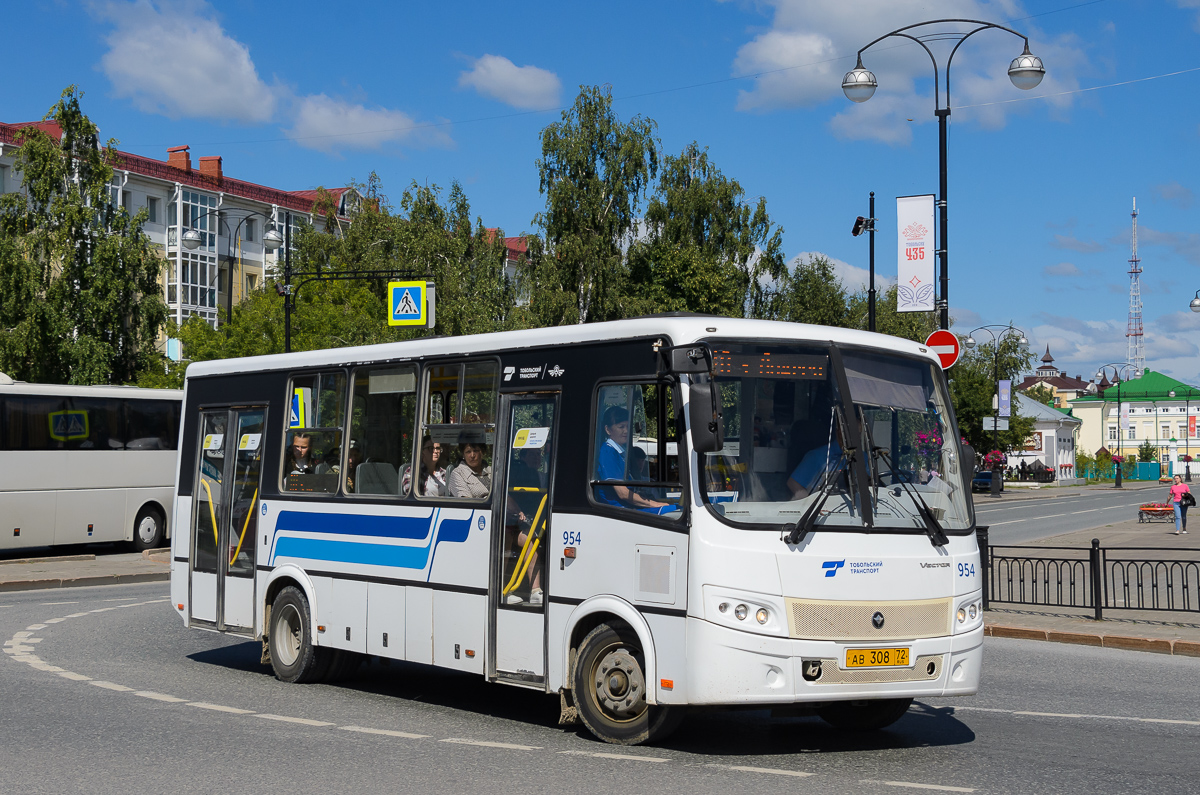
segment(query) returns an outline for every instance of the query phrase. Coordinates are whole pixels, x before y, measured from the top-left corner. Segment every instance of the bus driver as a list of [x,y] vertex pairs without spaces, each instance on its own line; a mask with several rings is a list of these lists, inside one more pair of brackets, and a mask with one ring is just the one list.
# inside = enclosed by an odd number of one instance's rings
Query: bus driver
[[[620,481],[632,479],[626,477],[626,461],[629,438],[629,412],[622,406],[611,406],[605,411],[602,421],[606,437],[598,453],[598,479],[604,481]],[[598,499],[607,504],[660,514],[678,510],[677,506],[647,498],[627,486],[616,485],[596,490]]]

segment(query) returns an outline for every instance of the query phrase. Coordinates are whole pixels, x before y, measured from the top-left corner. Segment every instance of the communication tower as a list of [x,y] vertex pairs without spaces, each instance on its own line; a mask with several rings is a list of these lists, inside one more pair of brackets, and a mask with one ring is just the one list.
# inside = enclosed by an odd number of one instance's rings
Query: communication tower
[[1134,366],[1136,370],[1144,372],[1145,364],[1145,355],[1140,276],[1142,270],[1137,252],[1137,221],[1136,196],[1133,200],[1131,256],[1129,260],[1130,285],[1127,330],[1127,362]]

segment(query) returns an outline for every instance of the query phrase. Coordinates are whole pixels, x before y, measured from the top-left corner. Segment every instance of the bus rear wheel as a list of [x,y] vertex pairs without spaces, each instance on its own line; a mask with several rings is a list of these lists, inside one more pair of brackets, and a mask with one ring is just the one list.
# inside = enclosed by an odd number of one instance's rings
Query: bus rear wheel
[[823,720],[837,728],[855,731],[873,731],[882,729],[893,724],[906,714],[914,699],[908,698],[900,699],[883,699],[858,702],[835,702],[819,709],[818,714]]
[[165,522],[163,517],[156,507],[148,505],[141,508],[134,522],[132,544],[133,549],[139,552],[144,550],[157,548],[163,541],[165,529]]
[[664,738],[676,729],[683,716],[683,707],[653,706],[647,703],[643,653],[636,633],[625,623],[600,624],[586,636],[579,647],[573,681],[573,695],[579,718],[593,735],[604,742],[621,745],[635,745]]
[[270,616],[269,639],[271,664],[277,678],[282,681],[299,683],[321,681],[327,673],[331,657],[329,650],[315,646],[312,642],[311,631],[311,616],[307,599],[301,590],[294,586],[287,586],[280,591],[273,602]]

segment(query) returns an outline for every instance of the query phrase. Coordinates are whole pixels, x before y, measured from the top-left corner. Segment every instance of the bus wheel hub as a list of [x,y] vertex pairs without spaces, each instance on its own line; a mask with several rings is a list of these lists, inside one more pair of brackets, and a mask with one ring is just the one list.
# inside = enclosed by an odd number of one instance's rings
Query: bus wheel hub
[[624,650],[615,650],[605,655],[597,666],[595,682],[598,701],[607,711],[621,715],[631,715],[640,712],[645,692],[645,684],[641,669],[634,657]]

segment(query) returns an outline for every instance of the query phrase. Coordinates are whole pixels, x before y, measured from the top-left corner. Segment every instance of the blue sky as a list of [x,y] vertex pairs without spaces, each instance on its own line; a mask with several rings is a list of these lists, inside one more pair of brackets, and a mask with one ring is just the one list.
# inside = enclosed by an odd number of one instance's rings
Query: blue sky
[[1014,89],[1004,72],[1022,43],[1010,34],[989,30],[969,40],[955,57],[949,146],[950,304],[960,332],[984,323],[1016,323],[1070,375],[1094,373],[1099,363],[1125,360],[1131,203],[1138,198],[1147,366],[1200,384],[1200,317],[1186,307],[1200,285],[1198,145],[1200,141],[1200,0],[848,0],[839,3],[798,0],[565,3],[325,3],[203,2],[89,2],[33,0],[10,7],[4,16],[8,63],[21,65],[0,99],[0,121],[40,119],[68,83],[85,89],[84,109],[126,150],[165,159],[167,146],[189,144],[193,157],[222,154],[228,175],[293,190],[363,181],[373,169],[395,200],[408,183],[463,184],[476,214],[511,235],[534,230],[532,219],[543,205],[535,169],[541,128],[556,120],[582,84],[610,84],[622,119],[641,114],[656,120],[664,151],[677,153],[693,139],[752,197],[764,196],[773,219],[784,228],[788,257],[819,251],[835,260],[850,283],[866,280],[867,240],[849,235],[854,216],[866,213],[868,191],[877,192],[877,273],[895,279],[895,196],[937,192],[937,138],[929,60],[916,46],[889,39],[867,53],[864,64],[878,75],[880,89],[867,104],[847,102],[839,86],[859,47],[900,26],[943,16],[995,21],[1025,33],[1048,69],[1044,83],[1029,93]]

